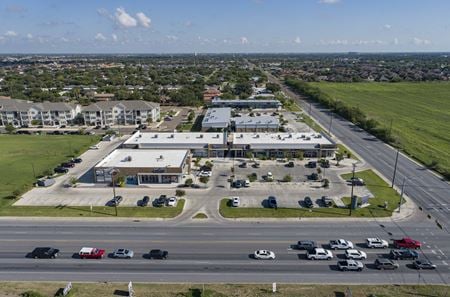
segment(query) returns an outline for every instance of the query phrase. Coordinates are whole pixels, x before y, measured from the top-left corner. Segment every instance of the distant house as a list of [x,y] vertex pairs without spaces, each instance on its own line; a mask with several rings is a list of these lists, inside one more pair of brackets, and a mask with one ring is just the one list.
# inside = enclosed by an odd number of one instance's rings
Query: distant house
[[203,101],[206,102],[211,102],[211,101],[213,98],[221,96],[222,94],[218,89],[214,88],[209,88],[203,92]]
[[101,93],[99,94],[94,94],[94,99],[96,102],[101,101],[110,101],[114,100],[115,95],[110,93]]

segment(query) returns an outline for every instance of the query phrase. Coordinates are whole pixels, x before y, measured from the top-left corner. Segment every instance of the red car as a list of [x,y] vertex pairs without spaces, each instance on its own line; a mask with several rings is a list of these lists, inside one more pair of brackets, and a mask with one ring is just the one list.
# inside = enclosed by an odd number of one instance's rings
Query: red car
[[397,248],[402,248],[417,249],[421,248],[421,242],[410,238],[408,237],[397,240],[394,240],[394,247]]
[[105,251],[104,249],[100,249],[87,247],[83,247],[80,251],[79,253],[79,257],[82,259],[100,259],[104,257]]

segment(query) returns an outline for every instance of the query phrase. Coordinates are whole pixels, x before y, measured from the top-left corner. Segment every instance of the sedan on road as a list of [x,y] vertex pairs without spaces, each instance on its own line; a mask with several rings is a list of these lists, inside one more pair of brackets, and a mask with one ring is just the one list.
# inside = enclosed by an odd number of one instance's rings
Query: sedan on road
[[254,259],[263,260],[274,260],[275,258],[275,254],[273,251],[265,250],[256,250],[253,255]]
[[418,259],[413,262],[413,264],[414,268],[419,269],[430,269],[432,270],[437,268],[437,266],[428,260],[424,259]]
[[154,249],[149,252],[148,257],[151,259],[167,259],[168,257],[168,251],[166,251],[158,249]]
[[129,259],[133,257],[134,256],[134,252],[132,250],[126,249],[118,249],[113,252],[113,258],[122,258]]
[[31,253],[31,257],[36,259],[41,258],[49,258],[53,259],[57,257],[59,252],[59,249],[55,249],[50,247],[36,247]]
[[399,268],[399,264],[394,262],[391,260],[383,258],[379,258],[375,260],[374,264],[377,269],[382,270],[388,269],[393,270],[397,269]]
[[349,249],[345,251],[345,255],[347,259],[359,260],[363,259],[367,259],[367,255],[364,251],[360,251],[355,249]]

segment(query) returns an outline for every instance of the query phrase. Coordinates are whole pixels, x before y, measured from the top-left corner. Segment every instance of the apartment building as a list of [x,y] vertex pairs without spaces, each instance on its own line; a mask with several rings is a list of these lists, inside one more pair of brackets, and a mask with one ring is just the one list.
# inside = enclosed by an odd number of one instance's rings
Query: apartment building
[[79,112],[80,114],[81,108],[79,105],[59,102],[47,102],[37,103],[29,101],[17,99],[0,99],[0,126],[12,125],[15,127],[19,127],[35,125],[54,126],[67,125],[72,123]]
[[158,103],[142,101],[140,100],[125,100],[121,101],[107,101],[94,103],[81,109],[85,125],[98,125],[102,126],[119,124],[122,125],[136,125],[159,120],[160,116],[160,107]]

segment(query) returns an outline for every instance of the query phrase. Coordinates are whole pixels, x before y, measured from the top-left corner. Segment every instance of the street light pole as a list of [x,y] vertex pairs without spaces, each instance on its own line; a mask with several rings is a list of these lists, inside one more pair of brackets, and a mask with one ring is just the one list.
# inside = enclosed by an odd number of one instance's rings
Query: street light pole
[[394,167],[394,171],[392,181],[391,188],[393,188],[395,181],[396,174],[397,168],[398,159],[399,155],[399,150],[398,148],[396,155],[395,163]]
[[351,193],[349,211],[349,216],[353,215],[352,214],[352,202],[354,190],[354,185],[355,173],[356,163],[354,163],[352,164],[353,168],[352,173],[351,190]]
[[401,210],[401,206],[403,199],[404,189],[406,185],[406,183],[408,179],[407,177],[404,177],[402,185],[400,197],[399,204],[398,212],[399,214]]
[[[113,195],[113,199],[115,199],[116,195],[115,186],[115,177],[117,174],[117,170],[115,169],[113,169],[111,173],[112,179]],[[116,202],[114,203],[115,209],[115,215],[117,218],[118,214],[117,203]],[[114,201],[116,200],[112,200]]]

